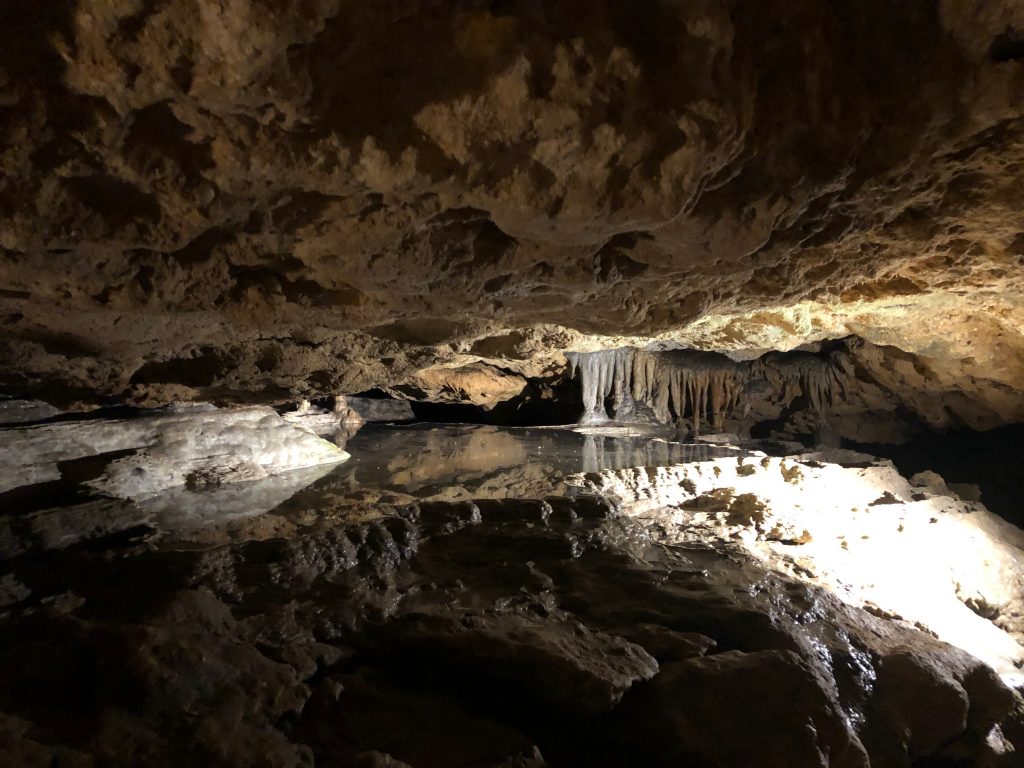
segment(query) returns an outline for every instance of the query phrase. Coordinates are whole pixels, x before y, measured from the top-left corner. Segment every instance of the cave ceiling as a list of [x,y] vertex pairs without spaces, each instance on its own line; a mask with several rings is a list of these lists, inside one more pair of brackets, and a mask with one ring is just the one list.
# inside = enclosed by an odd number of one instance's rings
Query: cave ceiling
[[[211,398],[262,402],[381,387],[443,390],[448,369],[490,380],[489,398],[502,377],[549,376],[565,368],[563,353],[659,342],[749,354],[853,334],[918,356],[942,374],[949,390],[1024,392],[1024,5],[1014,0],[864,1],[591,0],[474,2],[302,0],[77,0],[5,0],[0,12],[0,386],[70,403]],[[1019,402],[1006,418],[1024,418]]]

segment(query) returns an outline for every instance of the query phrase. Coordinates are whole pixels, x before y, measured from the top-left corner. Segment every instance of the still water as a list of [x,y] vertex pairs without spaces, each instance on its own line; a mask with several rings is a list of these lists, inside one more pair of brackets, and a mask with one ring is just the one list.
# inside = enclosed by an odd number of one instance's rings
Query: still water
[[[197,489],[179,486],[151,496],[130,500],[106,497],[82,485],[80,476],[95,474],[110,455],[75,461],[76,472],[61,471],[60,479],[18,488],[0,495],[0,539],[0,557],[11,557],[27,548],[101,539],[131,530],[154,531],[164,543],[197,542],[206,538],[202,532],[268,515],[268,521],[297,519],[325,511],[340,514],[372,514],[384,507],[426,500],[537,498],[566,493],[566,475],[641,466],[664,466],[737,454],[738,449],[699,443],[679,443],[652,436],[582,434],[565,428],[508,428],[480,425],[416,423],[403,425],[367,424],[352,435],[335,437],[352,456],[345,463],[284,472],[251,482],[228,483]],[[80,468],[87,464],[97,464],[88,473]]]
[[564,475],[641,466],[665,466],[737,454],[737,449],[699,443],[669,442],[662,438],[584,434],[565,429],[539,428],[507,428],[491,426],[448,424],[418,424],[410,425],[366,425],[344,445],[353,457],[323,479],[333,485],[393,490],[417,496],[430,496],[455,485],[469,492],[495,498],[523,496],[523,483],[537,484],[535,491],[556,492]]

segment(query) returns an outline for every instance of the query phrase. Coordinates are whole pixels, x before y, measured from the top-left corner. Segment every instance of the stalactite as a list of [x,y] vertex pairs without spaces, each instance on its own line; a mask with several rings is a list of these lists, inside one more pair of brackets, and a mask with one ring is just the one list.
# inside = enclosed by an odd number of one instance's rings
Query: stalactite
[[630,415],[636,410],[631,389],[635,349],[627,348],[595,352],[569,352],[566,356],[569,361],[569,370],[574,377],[579,371],[583,386],[584,416],[580,419],[580,424],[599,424],[609,420],[605,405],[608,398],[613,396],[613,408],[616,414]]
[[721,429],[725,418],[738,409],[747,395],[766,396],[761,388],[749,386],[752,381],[765,380],[786,407],[802,394],[823,423],[828,411],[843,394],[841,360],[834,354],[824,357],[808,353],[771,353],[752,363],[738,363],[719,353],[685,350],[655,351],[622,348],[606,351],[567,354],[571,377],[579,373],[582,383],[584,412],[580,424],[600,424],[610,420],[607,408],[610,400],[615,421],[631,423],[674,423],[681,427],[688,424],[697,433],[708,420],[712,429]]
[[579,423],[592,424],[608,421],[606,402],[611,396],[616,421],[657,421],[682,425],[689,414],[694,431],[698,431],[710,408],[712,427],[719,428],[723,417],[735,407],[746,375],[746,367],[716,353],[674,351],[657,352],[624,348],[610,351],[568,354],[571,376],[579,372],[582,382],[584,413]]
[[769,381],[776,390],[780,392],[783,405],[788,407],[797,397],[803,394],[821,422],[826,422],[828,411],[846,394],[843,382],[843,367],[834,354],[826,358],[808,352],[792,352],[788,353],[769,353],[754,363],[753,372]]
[[681,426],[688,415],[693,431],[699,431],[705,418],[709,416],[712,428],[720,429],[723,420],[737,405],[742,387],[749,375],[747,366],[716,353],[688,351],[643,352],[654,361],[653,377],[660,383],[656,411],[662,421],[674,420]]

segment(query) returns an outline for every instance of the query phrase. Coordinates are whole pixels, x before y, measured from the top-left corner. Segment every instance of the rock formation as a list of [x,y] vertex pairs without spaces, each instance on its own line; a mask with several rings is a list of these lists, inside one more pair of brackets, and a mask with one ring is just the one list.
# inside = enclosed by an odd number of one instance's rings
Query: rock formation
[[[97,536],[93,527],[45,538],[20,526],[0,530],[5,557],[0,584],[0,732],[13,764],[130,764],[159,766],[199,760],[208,765],[546,766],[563,764],[676,766],[914,766],[923,762],[1007,766],[1022,718],[1019,699],[983,663],[907,622],[849,605],[801,577],[775,572],[738,545],[681,546],[675,526],[647,526],[632,505],[590,495],[463,501],[340,498],[325,485],[266,515],[207,519],[187,527],[143,525]],[[623,485],[623,473],[588,480]]]
[[600,2],[380,2],[360,8],[335,0],[312,0],[288,7],[245,0],[197,6],[185,0],[39,3],[11,0],[0,10],[0,202],[0,387],[72,406],[125,398],[150,405],[180,399],[271,402],[404,385],[434,400],[450,371],[481,364],[497,374],[537,378],[562,369],[561,350],[589,351],[667,340],[693,349],[763,351],[856,333],[871,343],[896,347],[943,375],[945,401],[986,400],[986,387],[1024,388],[1023,234],[1016,191],[1024,184],[1024,11],[1015,0],[870,3],[777,0],[742,9],[718,0],[691,4]]
[[172,413],[133,419],[100,419],[37,424],[0,430],[0,466],[3,470],[0,491],[62,478],[61,466],[76,460],[107,457],[106,467],[89,483],[95,489],[116,497],[133,498],[150,496],[178,486],[199,487],[257,480],[279,472],[344,462],[349,455],[335,445],[317,437],[312,431],[288,422],[268,407],[218,410],[214,408],[194,407]]
[[698,435],[704,422],[713,430],[722,431],[727,417],[737,417],[729,426],[740,424],[748,428],[752,420],[767,421],[791,410],[808,412],[811,427],[824,427],[838,403],[847,403],[861,421],[872,408],[884,408],[888,404],[865,391],[878,384],[862,371],[860,377],[851,353],[864,345],[850,338],[828,350],[809,352],[770,353],[750,362],[738,362],[720,353],[685,350],[657,351],[631,348],[583,353],[567,353],[570,379],[579,374],[583,411],[579,425],[599,425],[611,421],[606,407],[610,403],[615,422],[645,424],[658,423],[689,427]]
[[688,413],[694,432],[699,432],[702,419],[709,413],[712,428],[721,428],[723,417],[738,404],[744,382],[750,375],[748,370],[722,354],[691,352],[650,352],[629,347],[606,352],[568,353],[571,377],[580,372],[584,410],[580,424],[598,424],[609,420],[604,402],[613,395],[615,419],[620,422],[643,421],[654,418],[663,423],[674,420],[681,425]]
[[1024,681],[1024,533],[975,502],[962,500],[936,473],[923,473],[907,481],[887,462],[850,451],[825,451],[785,457],[747,456],[717,459],[668,468],[641,467],[576,475],[568,482],[615,500],[626,515],[657,520],[672,541],[693,543],[716,541],[738,545],[772,569],[826,589],[854,605],[917,627],[980,658],[1018,686]]
[[[883,448],[937,432],[1024,424],[1024,9],[1020,0],[373,0],[0,0],[0,763],[21,766],[265,766],[269,768],[528,768],[626,765],[785,768],[1014,768],[1024,751],[1024,533],[980,506],[988,491],[949,485],[929,471],[905,479],[884,461],[834,446],[853,441]],[[381,424],[439,418],[487,425]]]

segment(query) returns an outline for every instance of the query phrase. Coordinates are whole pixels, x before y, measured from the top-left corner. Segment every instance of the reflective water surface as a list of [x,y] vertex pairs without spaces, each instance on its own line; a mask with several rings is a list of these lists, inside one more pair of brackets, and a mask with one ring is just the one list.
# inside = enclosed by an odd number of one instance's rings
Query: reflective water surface
[[545,481],[548,493],[557,491],[560,479],[568,474],[640,466],[664,466],[737,454],[736,449],[699,443],[685,444],[648,437],[582,434],[566,429],[534,428],[508,428],[482,425],[418,424],[410,425],[366,425],[344,445],[353,457],[323,479],[332,485],[398,491],[420,497],[432,496],[454,485],[483,497],[502,498],[524,495],[524,484],[538,483],[534,493],[545,490],[538,484]]
[[[565,493],[564,477],[570,474],[640,466],[663,466],[736,454],[737,449],[700,443],[683,444],[652,436],[583,434],[562,428],[508,428],[480,425],[418,423],[399,425],[370,424],[349,435],[335,437],[352,456],[347,462],[278,473],[259,480],[192,488],[182,485],[151,496],[131,500],[111,498],[81,486],[79,475],[87,476],[100,470],[70,472],[44,484],[30,484],[0,496],[0,555],[9,557],[41,542],[45,546],[102,538],[133,529],[158,531],[162,543],[174,546],[205,541],[210,530],[267,515],[269,522],[302,517],[314,511],[330,510],[372,514],[381,504],[406,504],[419,500],[443,500],[537,498]],[[103,464],[104,456],[76,462]]]
[[[836,765],[901,765],[910,748],[895,736],[917,713],[917,702],[947,690],[934,721],[949,724],[940,743],[966,743],[964,764],[981,765],[979,740],[964,717],[1006,697],[996,676],[924,633],[848,603],[809,581],[834,566],[807,553],[832,551],[860,564],[866,535],[846,538],[832,529],[854,497],[813,459],[736,461],[737,448],[617,433],[421,424],[368,427],[338,439],[352,455],[349,461],[276,474],[257,481],[179,486],[148,497],[117,498],[81,483],[102,470],[110,454],[49,462],[55,471],[0,497],[0,681],[0,737],[13,765],[406,765],[421,768],[738,765],[778,768],[821,764],[821,754],[839,755]],[[942,511],[919,510],[920,525],[895,526],[892,505],[870,506],[878,490],[862,482],[858,509],[874,510],[899,548],[914,529],[934,538]],[[786,517],[802,500],[811,511],[816,491],[830,496],[824,535],[807,519]],[[601,482],[619,468],[625,494],[610,502]],[[692,526],[674,513],[693,494]],[[781,493],[778,508],[760,502],[762,488]],[[629,470],[724,458],[651,473]],[[662,510],[636,511],[651,500],[665,499]],[[976,516],[957,509],[947,516],[957,521]]]

